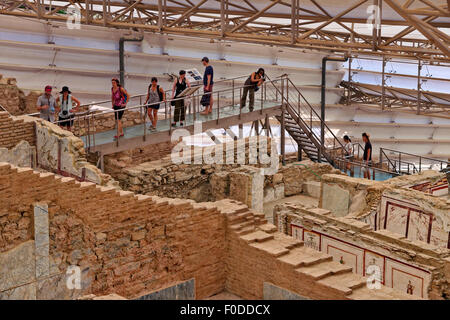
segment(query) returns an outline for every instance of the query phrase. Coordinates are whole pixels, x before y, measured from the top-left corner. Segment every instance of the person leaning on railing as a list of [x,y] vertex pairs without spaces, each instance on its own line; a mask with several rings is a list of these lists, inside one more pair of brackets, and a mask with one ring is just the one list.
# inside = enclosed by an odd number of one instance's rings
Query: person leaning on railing
[[[61,128],[66,129],[70,131],[73,125],[73,116],[74,118],[73,112],[77,110],[80,106],[80,101],[72,96],[71,92],[67,86],[64,86],[60,92],[60,96],[56,97],[56,110],[58,114],[58,123]],[[74,104],[76,105],[74,108]]]
[[354,161],[354,156],[353,145],[351,142],[351,140],[348,135],[345,135],[343,138],[345,143],[344,147],[344,151],[345,153],[344,158],[348,161],[346,167],[347,170],[350,170],[350,174],[353,178],[354,174],[353,167],[351,163],[352,162]]
[[252,73],[247,79],[244,84],[243,95],[242,94],[240,105],[241,109],[245,107],[247,97],[247,93],[249,96],[249,110],[253,112],[254,106],[254,99],[255,93],[259,88],[265,80],[265,72],[263,68],[259,68],[257,71]]
[[114,139],[118,139],[120,137],[124,136],[123,130],[123,126],[121,120],[123,116],[126,106],[128,98],[128,94],[126,90],[122,86],[117,78],[113,78],[112,81],[111,95],[112,93],[111,99],[113,108],[115,111],[115,117],[118,134],[114,136]]

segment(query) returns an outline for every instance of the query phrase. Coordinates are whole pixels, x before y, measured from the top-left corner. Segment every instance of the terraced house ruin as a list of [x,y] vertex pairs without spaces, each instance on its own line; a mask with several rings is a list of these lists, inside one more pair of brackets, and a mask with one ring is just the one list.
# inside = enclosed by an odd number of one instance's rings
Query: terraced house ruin
[[[0,300],[303,300],[448,300],[450,296],[450,180],[449,4],[445,1],[288,1],[269,0],[247,1],[221,0],[183,1],[10,1],[0,2],[0,222]],[[211,317],[219,311],[195,304],[184,306],[183,316],[204,310]]]

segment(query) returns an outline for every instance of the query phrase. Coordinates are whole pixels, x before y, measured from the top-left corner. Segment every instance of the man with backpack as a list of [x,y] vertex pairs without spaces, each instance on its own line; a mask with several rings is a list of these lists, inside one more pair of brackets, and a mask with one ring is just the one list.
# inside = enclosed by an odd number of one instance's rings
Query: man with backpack
[[149,129],[152,131],[156,131],[157,119],[157,114],[160,107],[160,102],[165,100],[165,93],[163,89],[157,83],[158,81],[156,77],[151,78],[151,83],[148,88],[148,92],[145,103],[148,115],[151,122]]

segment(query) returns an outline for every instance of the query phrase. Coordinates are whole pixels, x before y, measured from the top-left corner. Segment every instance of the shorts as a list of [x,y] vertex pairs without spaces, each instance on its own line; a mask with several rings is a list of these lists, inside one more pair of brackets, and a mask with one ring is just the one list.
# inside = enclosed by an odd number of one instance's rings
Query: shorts
[[114,106],[113,109],[117,111],[118,110],[122,110],[114,113],[115,117],[115,120],[121,120],[123,116],[125,109],[125,107],[121,106]]
[[53,123],[55,121],[55,117],[54,114],[40,114],[40,118]]
[[[368,163],[368,167],[364,166],[362,169],[363,169],[363,172],[367,172],[370,173],[370,168],[372,165],[372,161],[369,161]],[[365,165],[365,161],[362,163]]]
[[73,120],[74,116],[72,115],[66,118],[60,117],[59,118],[59,122],[58,124],[63,127],[72,127],[74,122]]
[[159,110],[160,106],[160,104],[154,104],[146,106],[147,111],[150,107],[150,109]]

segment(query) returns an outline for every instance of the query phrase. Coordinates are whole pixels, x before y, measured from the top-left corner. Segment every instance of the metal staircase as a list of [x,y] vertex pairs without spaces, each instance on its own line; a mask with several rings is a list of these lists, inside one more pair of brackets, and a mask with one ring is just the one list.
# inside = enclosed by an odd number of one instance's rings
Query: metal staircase
[[[297,143],[299,148],[305,152],[309,159],[316,162],[327,162],[334,166],[334,158],[343,156],[344,149],[343,145],[317,113],[305,98],[300,91],[287,76],[282,78],[281,87],[275,88],[281,96],[282,104],[282,113],[276,116],[277,120],[282,124],[290,135]],[[321,128],[323,128],[323,138],[321,132]]]

